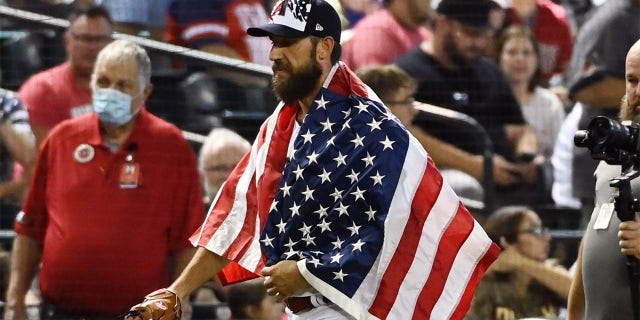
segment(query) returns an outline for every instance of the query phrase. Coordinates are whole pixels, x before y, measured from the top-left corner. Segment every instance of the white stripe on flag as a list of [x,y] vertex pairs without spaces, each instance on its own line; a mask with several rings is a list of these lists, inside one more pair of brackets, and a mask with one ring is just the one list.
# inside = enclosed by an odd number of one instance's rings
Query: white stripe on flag
[[260,236],[260,227],[261,223],[258,215],[257,215],[253,239],[249,248],[238,262],[242,266],[248,270],[253,271],[259,272],[261,270],[256,270],[260,262],[262,257],[262,253],[259,240]]
[[239,234],[245,222],[247,210],[246,194],[254,172],[256,158],[254,148],[252,148],[251,155],[246,168],[242,174],[235,189],[235,193],[232,207],[225,220],[216,231],[208,242],[205,247],[212,252],[222,255],[227,251]]

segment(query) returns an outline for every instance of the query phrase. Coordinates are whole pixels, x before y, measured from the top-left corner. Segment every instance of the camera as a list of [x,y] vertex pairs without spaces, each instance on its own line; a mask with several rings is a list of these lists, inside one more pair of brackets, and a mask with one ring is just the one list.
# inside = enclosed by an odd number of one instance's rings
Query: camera
[[598,116],[591,120],[586,130],[580,130],[575,133],[574,138],[574,144],[578,147],[585,147],[589,149],[593,159],[598,160],[602,160],[611,165],[618,165],[629,166],[637,163],[640,158],[640,124],[628,120],[620,122],[603,116]]

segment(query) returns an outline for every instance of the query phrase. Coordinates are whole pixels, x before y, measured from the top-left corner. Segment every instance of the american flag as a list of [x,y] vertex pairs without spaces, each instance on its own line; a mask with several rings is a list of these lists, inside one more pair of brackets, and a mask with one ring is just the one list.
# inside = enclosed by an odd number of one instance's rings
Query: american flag
[[234,282],[257,276],[265,265],[272,265],[282,260],[295,260],[304,278],[320,293],[358,319],[461,319],[466,314],[476,286],[487,268],[497,257],[499,250],[469,213],[443,178],[422,146],[360,80],[343,64],[336,64],[301,125],[295,124],[296,106],[280,105],[262,127],[250,153],[246,155],[218,194],[203,225],[190,240],[233,261],[220,275],[224,282]]

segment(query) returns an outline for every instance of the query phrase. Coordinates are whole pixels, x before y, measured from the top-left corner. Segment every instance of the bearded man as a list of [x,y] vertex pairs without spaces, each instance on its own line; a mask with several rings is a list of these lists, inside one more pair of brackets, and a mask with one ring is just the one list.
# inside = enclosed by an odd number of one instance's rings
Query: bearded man
[[[544,162],[544,157],[539,154],[537,139],[533,130],[525,121],[518,102],[506,78],[494,61],[483,55],[492,32],[489,17],[494,3],[490,0],[441,0],[437,6],[432,39],[424,42],[416,49],[398,58],[394,63],[412,76],[418,83],[415,100],[463,113],[475,119],[486,131],[492,143],[494,154],[492,161],[494,180],[500,196],[493,199],[494,207],[516,204],[536,205],[545,200],[545,195],[538,192],[539,169]],[[424,142],[439,167],[463,171],[480,181],[488,178],[483,175],[484,162],[482,154],[486,151],[478,148],[477,140],[469,139],[469,135],[451,130],[450,126],[432,127],[427,132],[435,137]],[[487,190],[489,194],[495,191]]]
[[179,310],[179,300],[222,270],[221,279],[225,284],[262,276],[268,293],[286,305],[289,319],[308,319],[439,318],[461,319],[468,309],[474,288],[488,266],[496,257],[498,250],[446,183],[422,146],[347,66],[340,62],[340,20],[334,9],[324,0],[282,0],[275,5],[270,24],[247,29],[249,35],[270,38],[273,46],[268,57],[273,63],[273,89],[282,101],[263,125],[251,149],[239,163],[220,190],[203,225],[191,238],[198,251],[181,276],[170,286],[147,296],[146,301],[131,310],[126,318],[153,318],[162,310]]
[[[596,167],[595,207],[583,238],[576,264],[576,271],[569,297],[568,308],[568,319],[610,319],[614,317],[618,319],[634,319],[633,308],[637,307],[640,301],[633,299],[630,291],[633,287],[629,278],[627,266],[627,255],[640,260],[640,224],[637,213],[634,213],[635,220],[621,222],[614,209],[614,196],[618,191],[610,186],[611,180],[621,175],[621,166],[608,164],[603,161]],[[640,121],[640,41],[637,41],[630,49],[626,57],[625,72],[625,93],[620,106],[620,120]],[[630,182],[633,195],[637,196],[640,189],[640,180],[635,178]]]

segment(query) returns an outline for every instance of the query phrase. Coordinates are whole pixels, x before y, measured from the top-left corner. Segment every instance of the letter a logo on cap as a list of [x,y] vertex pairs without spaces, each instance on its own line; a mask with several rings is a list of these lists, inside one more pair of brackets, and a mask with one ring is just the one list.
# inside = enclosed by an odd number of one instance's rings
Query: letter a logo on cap
[[318,23],[316,23],[315,30],[318,31],[322,31],[325,29]]
[[307,0],[280,0],[274,7],[271,17],[273,23],[284,25],[299,31],[304,32],[311,7],[311,1]]

